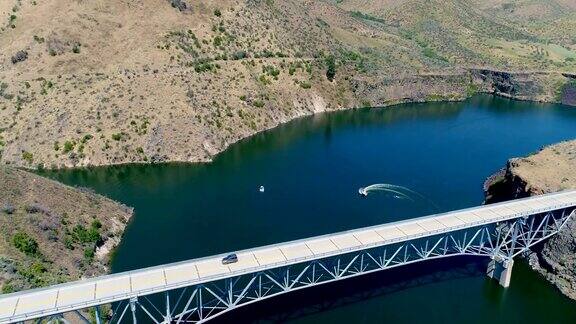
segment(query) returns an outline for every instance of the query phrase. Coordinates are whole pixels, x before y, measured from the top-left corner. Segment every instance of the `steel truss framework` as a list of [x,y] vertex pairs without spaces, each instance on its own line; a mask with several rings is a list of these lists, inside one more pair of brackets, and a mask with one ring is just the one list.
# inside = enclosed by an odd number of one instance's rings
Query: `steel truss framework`
[[[240,307],[293,291],[393,268],[418,262],[455,256],[482,256],[504,263],[510,262],[515,256],[527,252],[530,248],[557,233],[576,212],[574,209],[565,209],[543,214],[538,214],[501,223],[493,224],[406,241],[305,262],[299,264],[246,274],[231,278],[178,289],[158,294],[129,299],[114,304],[106,319],[101,319],[99,307],[95,307],[97,323],[105,322],[114,323],[131,322],[136,323],[139,319],[155,323],[202,323]],[[66,317],[61,314],[44,319],[53,322],[66,321]],[[89,322],[80,312],[75,312],[78,317]]]

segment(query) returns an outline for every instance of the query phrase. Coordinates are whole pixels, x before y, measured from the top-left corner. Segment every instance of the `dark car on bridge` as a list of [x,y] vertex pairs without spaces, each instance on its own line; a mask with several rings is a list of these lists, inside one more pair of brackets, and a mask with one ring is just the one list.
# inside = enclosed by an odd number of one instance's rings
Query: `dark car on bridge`
[[235,253],[225,256],[222,260],[222,264],[225,265],[237,262],[238,260],[238,258],[236,254]]

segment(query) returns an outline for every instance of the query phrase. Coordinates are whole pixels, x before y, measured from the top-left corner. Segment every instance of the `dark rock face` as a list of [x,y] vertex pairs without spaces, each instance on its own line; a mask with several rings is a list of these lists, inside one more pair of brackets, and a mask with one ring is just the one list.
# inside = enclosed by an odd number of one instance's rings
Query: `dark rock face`
[[545,243],[541,251],[536,254],[538,262],[532,266],[550,281],[557,286],[559,290],[572,299],[576,299],[576,221],[573,217],[566,225],[564,229]]
[[517,92],[513,83],[511,74],[506,72],[494,71],[482,70],[481,74],[486,76],[486,78],[492,82],[494,89],[496,93],[501,93],[511,95],[513,95]]
[[25,61],[28,57],[28,53],[24,50],[20,50],[13,56],[12,56],[11,60],[13,64],[17,64],[16,63]]
[[576,81],[573,81],[568,83],[564,86],[561,96],[561,103],[567,105],[576,106]]
[[534,188],[527,189],[527,185],[526,181],[516,175],[511,171],[514,167],[522,159],[514,158],[508,161],[506,167],[498,171],[487,178],[483,186],[485,197],[485,203],[488,204],[528,197],[533,195],[542,194],[539,192],[533,192]]
[[512,73],[501,71],[482,69],[471,69],[472,74],[480,79],[489,86],[489,92],[501,96],[533,100],[536,94],[543,93],[543,89],[537,80],[539,74],[523,73]]
[[465,72],[457,74],[435,75],[427,75],[423,76],[415,75],[409,75],[387,76],[380,79],[376,82],[355,78],[350,80],[350,88],[358,98],[361,98],[373,106],[387,106],[391,104],[396,104],[404,102],[422,102],[434,100],[463,100],[467,95],[467,88],[471,83],[472,78],[474,81],[474,85],[478,87],[478,92],[488,92],[482,84],[480,79],[477,84],[475,76]]
[[487,70],[480,70],[476,71],[483,80],[484,81],[491,82],[493,89],[495,93],[500,94],[514,95],[516,91],[513,81],[513,78],[511,74],[506,72]]
[[170,0],[171,5],[175,8],[182,12],[188,9],[188,6],[186,2],[182,0]]

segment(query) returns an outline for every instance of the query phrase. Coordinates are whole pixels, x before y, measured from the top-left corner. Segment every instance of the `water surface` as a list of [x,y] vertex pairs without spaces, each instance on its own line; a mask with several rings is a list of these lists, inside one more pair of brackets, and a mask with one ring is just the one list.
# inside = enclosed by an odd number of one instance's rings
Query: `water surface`
[[[324,114],[301,119],[242,141],[218,156],[209,164],[134,165],[49,172],[49,176],[69,184],[88,187],[135,208],[135,215],[113,260],[113,272],[121,271],[247,248],[478,205],[483,201],[482,183],[487,176],[504,165],[508,158],[529,154],[548,144],[575,137],[576,111],[565,106],[520,102],[488,96],[479,96],[465,102],[449,103],[411,104],[381,109],[366,109]],[[291,321],[303,323],[378,323],[386,321],[414,323],[481,322],[502,323],[572,323],[576,322],[576,303],[565,298],[520,262],[515,265],[511,287],[505,291],[484,276],[485,259],[464,259],[424,263],[318,289],[309,289],[231,313],[219,320],[226,322],[275,321]],[[407,199],[383,192],[376,192],[361,200],[357,192],[358,188],[375,183],[385,183],[407,187],[422,194]],[[260,185],[266,186],[264,194],[258,191]]]

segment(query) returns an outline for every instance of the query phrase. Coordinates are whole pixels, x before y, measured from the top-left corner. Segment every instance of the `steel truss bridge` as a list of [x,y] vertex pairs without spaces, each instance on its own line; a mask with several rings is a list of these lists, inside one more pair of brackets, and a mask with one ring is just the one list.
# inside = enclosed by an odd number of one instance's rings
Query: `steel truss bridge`
[[290,292],[427,260],[459,256],[477,256],[490,258],[487,275],[498,280],[503,287],[509,286],[514,257],[526,252],[533,246],[559,232],[576,212],[576,190],[556,193],[396,222],[251,249],[237,252],[238,262],[224,266],[221,261],[224,254],[110,275],[33,290],[4,295],[0,295],[0,324],[40,319],[50,322],[67,322],[71,319],[92,322],[86,317],[93,316],[96,323],[136,322],[140,319],[155,323],[202,323],[240,307]]

